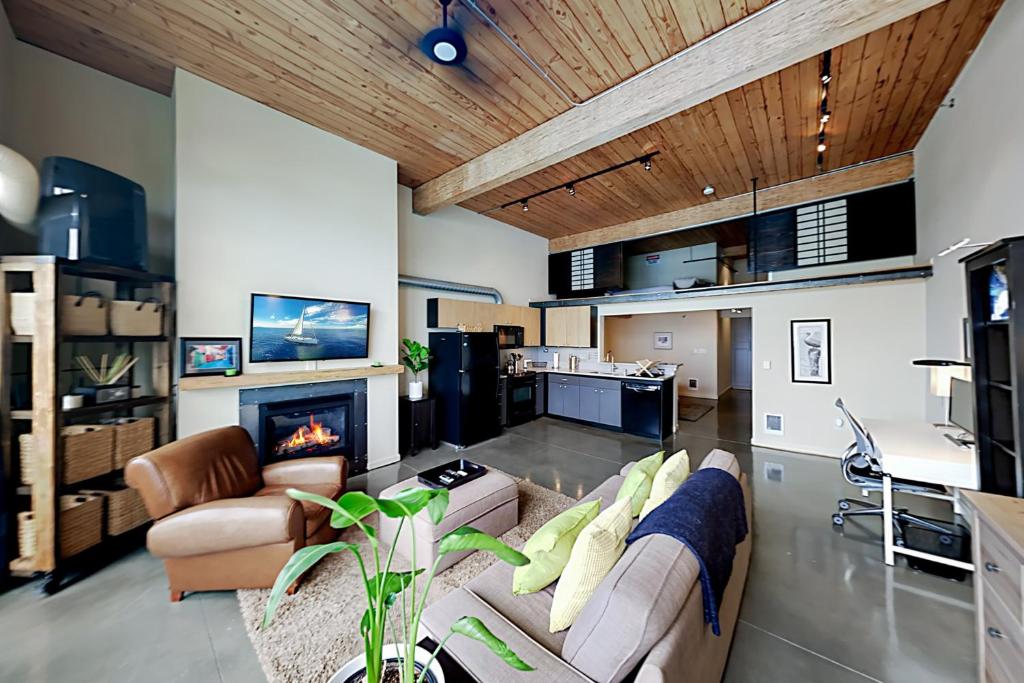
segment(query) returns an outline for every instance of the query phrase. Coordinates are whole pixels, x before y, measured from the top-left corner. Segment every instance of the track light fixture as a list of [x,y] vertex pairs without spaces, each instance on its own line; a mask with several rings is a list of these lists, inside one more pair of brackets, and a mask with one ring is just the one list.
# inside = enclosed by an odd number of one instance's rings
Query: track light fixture
[[712,196],[715,192],[715,188],[709,184],[704,187],[702,191],[704,196]]
[[829,85],[832,79],[831,72],[831,50],[827,50],[822,54],[821,87],[821,93],[819,113],[819,129],[817,139],[817,156],[816,161],[819,172],[823,171],[824,161],[824,154],[827,149],[826,140],[826,127],[831,117],[831,112],[828,105]]
[[464,39],[458,32],[448,27],[448,6],[453,0],[439,0],[442,10],[442,26],[431,30],[423,38],[421,42],[421,49],[431,60],[444,65],[458,65],[464,61],[468,53],[468,49]]
[[659,154],[658,150],[644,155],[606,168],[572,180],[568,182],[539,191],[527,196],[509,201],[501,205],[481,212],[485,214],[493,211],[506,209],[515,206],[521,206],[523,212],[529,212],[528,201],[553,192],[564,190],[571,198],[576,196],[577,186],[581,183],[606,174],[640,163],[646,171],[652,171],[652,159]]

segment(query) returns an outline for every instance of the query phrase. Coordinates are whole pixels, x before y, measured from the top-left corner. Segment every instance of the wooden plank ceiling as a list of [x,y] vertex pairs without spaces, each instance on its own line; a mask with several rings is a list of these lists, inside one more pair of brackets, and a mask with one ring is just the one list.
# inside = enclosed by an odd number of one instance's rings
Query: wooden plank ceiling
[[[461,69],[434,65],[417,47],[421,35],[441,22],[435,0],[2,0],[16,34],[21,39],[158,92],[169,93],[177,66],[399,161],[399,182],[417,186],[549,119],[570,107],[496,33],[461,3],[453,3],[454,21],[469,43],[469,57]],[[754,175],[764,187],[814,175],[820,59],[811,59],[463,204],[479,212],[655,149],[660,152],[650,174],[636,166],[580,185],[575,199],[560,191],[531,202],[528,214],[515,207],[487,215],[549,238],[579,233],[746,192]],[[952,0],[835,49],[826,170],[913,148],[1003,0]],[[587,99],[769,4],[771,0],[478,0],[478,4],[579,101]],[[703,197],[701,187],[715,185],[716,197]]]

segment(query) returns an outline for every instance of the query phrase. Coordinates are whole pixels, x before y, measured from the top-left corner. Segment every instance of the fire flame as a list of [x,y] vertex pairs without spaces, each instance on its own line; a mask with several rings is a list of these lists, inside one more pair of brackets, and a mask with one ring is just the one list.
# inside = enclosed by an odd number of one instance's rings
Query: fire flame
[[322,423],[316,422],[311,414],[309,418],[310,424],[308,427],[304,425],[298,428],[292,435],[290,439],[282,444],[285,448],[298,448],[316,445],[327,445],[337,440],[338,437],[331,435],[324,430]]

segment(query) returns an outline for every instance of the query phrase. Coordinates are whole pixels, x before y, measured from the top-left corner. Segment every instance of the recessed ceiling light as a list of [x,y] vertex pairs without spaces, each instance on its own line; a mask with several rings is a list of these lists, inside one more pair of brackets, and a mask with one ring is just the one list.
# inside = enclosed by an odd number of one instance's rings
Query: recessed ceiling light
[[468,53],[468,49],[464,39],[458,32],[448,27],[447,9],[452,0],[439,0],[442,7],[443,23],[441,27],[436,28],[428,32],[421,41],[421,49],[431,60],[444,65],[458,65],[464,61]]
[[715,193],[715,189],[712,185],[708,184],[703,189],[703,196],[710,196]]

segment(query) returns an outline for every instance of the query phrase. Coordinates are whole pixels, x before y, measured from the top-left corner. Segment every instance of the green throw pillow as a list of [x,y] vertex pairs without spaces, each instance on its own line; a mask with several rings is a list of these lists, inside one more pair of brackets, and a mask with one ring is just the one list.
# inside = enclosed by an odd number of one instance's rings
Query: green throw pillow
[[655,474],[662,465],[664,457],[664,451],[660,451],[639,461],[629,471],[616,496],[616,501],[629,497],[632,501],[631,506],[633,518],[638,516],[651,492]]
[[515,568],[513,579],[513,593],[517,595],[529,594],[542,590],[560,577],[569,559],[573,545],[581,531],[599,515],[600,499],[566,510],[550,520],[534,533],[521,550],[530,560],[530,564]]

